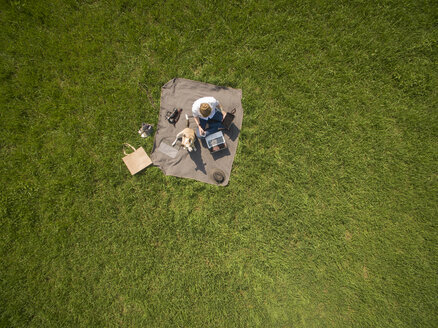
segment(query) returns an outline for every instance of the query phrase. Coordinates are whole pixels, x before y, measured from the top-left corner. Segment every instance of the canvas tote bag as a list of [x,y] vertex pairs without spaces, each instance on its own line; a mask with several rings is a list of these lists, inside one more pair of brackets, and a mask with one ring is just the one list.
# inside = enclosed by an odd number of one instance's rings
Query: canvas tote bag
[[[136,149],[131,145],[125,142],[124,146],[123,151],[126,156],[122,158],[124,162],[128,168],[132,176],[153,163],[142,147]],[[132,148],[133,152],[128,154],[126,152],[125,147],[129,147]]]

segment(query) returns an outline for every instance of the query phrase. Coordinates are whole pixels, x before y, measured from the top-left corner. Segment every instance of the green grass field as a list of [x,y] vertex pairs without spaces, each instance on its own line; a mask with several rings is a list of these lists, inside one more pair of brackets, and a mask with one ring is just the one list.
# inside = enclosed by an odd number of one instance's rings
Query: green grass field
[[[438,7],[435,1],[104,1],[80,0],[36,1],[12,0],[0,3],[0,130],[1,227],[0,238],[0,327],[435,327],[438,323],[438,164]],[[143,139],[136,133],[142,122],[157,124],[161,86],[175,76],[242,89],[245,115],[229,186],[218,187],[191,180],[167,177],[155,166],[132,178],[121,160],[123,141],[142,147],[151,154],[153,138]]]

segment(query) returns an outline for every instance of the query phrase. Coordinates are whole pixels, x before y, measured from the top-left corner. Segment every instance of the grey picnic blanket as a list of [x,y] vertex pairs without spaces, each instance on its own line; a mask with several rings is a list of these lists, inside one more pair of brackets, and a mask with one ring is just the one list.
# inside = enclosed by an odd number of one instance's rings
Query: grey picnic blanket
[[[180,78],[176,78],[169,81],[162,87],[159,118],[152,152],[150,157],[154,165],[158,167],[167,175],[193,179],[212,184],[218,184],[212,176],[218,169],[224,173],[225,179],[220,185],[224,186],[228,184],[238,143],[238,139],[242,124],[243,112],[241,102],[242,94],[241,90]],[[231,129],[223,131],[228,148],[215,153],[210,153],[204,140],[197,139],[195,143],[197,150],[190,153],[180,145],[180,139],[173,147],[171,146],[177,134],[185,128],[187,123],[185,114],[189,115],[190,128],[196,129],[196,124],[192,116],[192,106],[195,100],[205,96],[212,96],[218,100],[226,112],[230,112],[234,107],[236,111],[235,116]],[[179,119],[175,126],[169,123],[166,118],[166,113],[171,112],[175,108],[182,108],[183,110]]]

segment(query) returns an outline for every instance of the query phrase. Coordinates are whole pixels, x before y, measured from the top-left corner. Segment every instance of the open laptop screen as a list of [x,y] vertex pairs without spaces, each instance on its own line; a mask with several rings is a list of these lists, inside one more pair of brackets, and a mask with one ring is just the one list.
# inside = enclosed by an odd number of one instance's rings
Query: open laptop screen
[[220,145],[225,143],[225,140],[222,132],[220,131],[206,137],[206,140],[208,148],[211,148],[215,146]]

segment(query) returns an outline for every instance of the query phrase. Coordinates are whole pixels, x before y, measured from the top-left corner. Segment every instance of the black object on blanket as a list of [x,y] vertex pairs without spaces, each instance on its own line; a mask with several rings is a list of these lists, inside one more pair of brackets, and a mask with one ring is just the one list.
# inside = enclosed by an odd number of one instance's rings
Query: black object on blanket
[[234,108],[231,112],[227,112],[222,122],[222,123],[227,130],[229,130],[233,121],[235,117],[236,109]]
[[166,117],[169,123],[173,124],[175,127],[175,125],[178,121],[180,117],[181,111],[182,113],[182,108],[179,109],[175,108],[174,107],[172,114],[171,112],[167,112]]
[[225,179],[225,174],[222,170],[218,169],[217,169],[213,172],[212,176],[215,181],[219,184],[223,183]]

